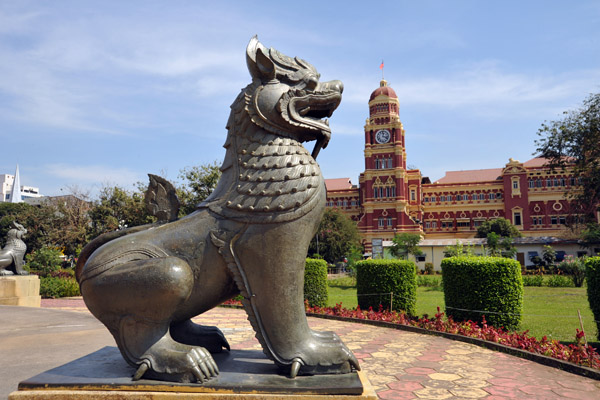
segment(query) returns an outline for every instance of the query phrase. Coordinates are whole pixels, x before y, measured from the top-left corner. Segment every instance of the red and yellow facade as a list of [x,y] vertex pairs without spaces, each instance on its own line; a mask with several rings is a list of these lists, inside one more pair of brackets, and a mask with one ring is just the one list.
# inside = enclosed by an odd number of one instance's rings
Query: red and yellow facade
[[577,183],[568,171],[553,171],[545,165],[545,159],[535,158],[523,163],[512,159],[501,168],[465,171],[450,171],[442,178],[432,183],[421,175],[421,171],[407,169],[405,141],[405,131],[399,117],[399,102],[396,93],[383,79],[379,87],[371,95],[369,101],[369,116],[364,127],[365,148],[364,153],[365,171],[360,174],[358,185],[352,185],[349,178],[327,180],[327,207],[337,207],[357,222],[367,253],[371,250],[373,239],[391,240],[395,234],[405,232],[421,234],[426,239],[472,238],[483,221],[500,217],[508,219],[526,236],[560,236],[564,234],[569,205],[565,195],[568,190]]

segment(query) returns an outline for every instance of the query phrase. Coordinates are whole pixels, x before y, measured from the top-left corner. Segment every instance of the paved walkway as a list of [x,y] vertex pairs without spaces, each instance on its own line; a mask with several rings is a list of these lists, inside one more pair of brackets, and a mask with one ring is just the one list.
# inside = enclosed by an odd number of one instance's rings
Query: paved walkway
[[[334,330],[355,353],[379,397],[383,399],[534,399],[600,399],[600,382],[572,374],[502,353],[492,351],[475,346],[438,337],[352,323],[313,318],[309,318],[309,324],[315,330]],[[196,318],[196,322],[220,326],[234,349],[261,349],[243,310],[218,308]],[[88,313],[81,300],[43,300],[42,306]]]

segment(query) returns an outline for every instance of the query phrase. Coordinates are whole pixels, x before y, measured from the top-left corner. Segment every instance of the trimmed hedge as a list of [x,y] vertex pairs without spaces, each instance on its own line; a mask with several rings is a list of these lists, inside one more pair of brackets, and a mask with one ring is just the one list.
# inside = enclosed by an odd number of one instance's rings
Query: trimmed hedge
[[54,277],[40,277],[40,294],[42,298],[57,298],[79,296],[80,294],[79,286],[77,282],[74,278]]
[[[442,279],[447,315],[458,321],[469,320],[481,323],[483,315],[490,325],[515,331],[521,319],[523,299],[523,283],[521,273],[521,267],[518,261],[512,259],[499,257],[467,257],[462,256],[442,259]],[[482,313],[476,311],[488,311],[488,313]]]
[[307,300],[310,306],[326,307],[328,298],[327,271],[327,265],[326,261],[319,259],[313,259],[307,258],[305,266],[304,285],[304,299]]
[[586,272],[588,301],[596,322],[598,340],[600,340],[600,257],[592,257],[585,260]]
[[366,310],[370,307],[377,311],[380,305],[385,309],[390,309],[391,296],[390,293],[393,293],[393,310],[399,311],[401,310],[410,315],[415,315],[416,311],[416,293],[417,287],[416,266],[412,261],[400,260],[365,260],[356,263],[357,271],[357,290],[358,304],[360,308]]

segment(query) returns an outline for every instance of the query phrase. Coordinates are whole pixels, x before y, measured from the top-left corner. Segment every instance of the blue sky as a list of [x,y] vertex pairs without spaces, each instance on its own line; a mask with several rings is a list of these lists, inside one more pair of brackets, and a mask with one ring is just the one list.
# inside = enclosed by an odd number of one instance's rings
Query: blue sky
[[562,111],[576,107],[591,93],[600,92],[600,2],[596,1],[392,1],[388,2],[314,1],[293,2],[269,1],[87,1],[0,1],[0,173],[13,173],[18,162],[23,185],[40,187],[43,194],[53,195],[76,188],[94,194],[101,186],[117,184],[129,189],[137,181],[146,181],[146,173],[158,173],[175,182],[181,168],[222,159],[229,105],[250,80],[245,63],[245,46],[255,33],[263,43],[288,55],[302,57],[316,66],[324,80],[341,79],[345,85],[343,102],[330,121],[333,133],[329,147],[321,152],[318,160],[326,178],[350,177],[355,184],[363,168],[364,126],[369,95],[379,84],[381,59],[385,60],[385,77],[399,96],[401,118],[406,131],[408,165],[417,167],[433,180],[443,177],[445,171],[502,167],[510,157],[525,161],[533,156],[535,135],[542,122],[559,118]]

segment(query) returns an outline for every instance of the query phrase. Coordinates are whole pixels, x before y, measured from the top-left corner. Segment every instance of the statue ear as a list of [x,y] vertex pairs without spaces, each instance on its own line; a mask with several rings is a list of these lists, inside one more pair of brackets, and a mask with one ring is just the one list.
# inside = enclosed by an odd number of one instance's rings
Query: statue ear
[[266,49],[264,47],[258,40],[257,36],[254,36],[250,41],[247,47],[246,58],[248,69],[253,79],[259,79],[262,81],[275,79],[275,65],[265,53]]
[[257,65],[263,79],[264,80],[271,80],[275,78],[275,66],[269,57],[264,54],[262,49],[258,48],[256,53],[256,57]]

